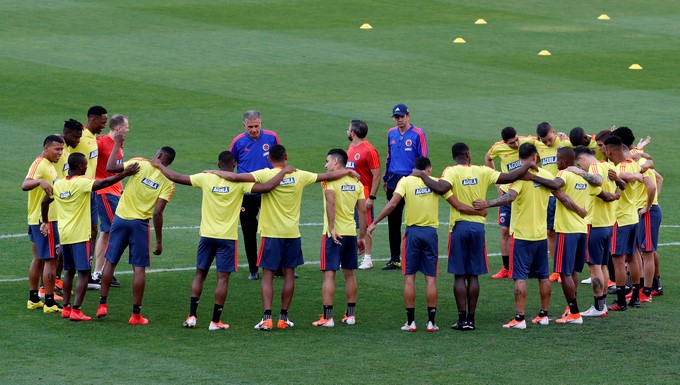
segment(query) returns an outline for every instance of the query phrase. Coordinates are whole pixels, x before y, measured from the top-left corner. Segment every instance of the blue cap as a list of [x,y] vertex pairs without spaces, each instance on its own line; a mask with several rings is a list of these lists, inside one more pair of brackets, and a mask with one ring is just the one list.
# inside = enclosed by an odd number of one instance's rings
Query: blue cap
[[392,116],[404,116],[408,114],[410,114],[410,112],[408,108],[405,104],[398,104],[393,107],[392,112]]

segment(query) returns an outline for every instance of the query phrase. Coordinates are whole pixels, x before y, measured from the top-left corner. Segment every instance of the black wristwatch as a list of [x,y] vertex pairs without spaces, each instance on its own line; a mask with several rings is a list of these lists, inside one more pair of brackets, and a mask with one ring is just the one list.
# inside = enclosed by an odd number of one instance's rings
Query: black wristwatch
[[369,195],[369,199],[371,200],[375,200],[374,201],[378,198],[377,197],[373,195]]

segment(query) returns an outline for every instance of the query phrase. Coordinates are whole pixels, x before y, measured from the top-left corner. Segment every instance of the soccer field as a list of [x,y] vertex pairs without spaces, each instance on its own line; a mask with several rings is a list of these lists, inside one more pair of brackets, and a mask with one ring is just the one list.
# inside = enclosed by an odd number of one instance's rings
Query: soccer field
[[[3,0],[0,4],[0,119],[2,159],[5,165],[0,185],[0,328],[0,372],[5,383],[217,383],[680,383],[678,317],[680,218],[677,148],[680,113],[680,2],[674,1],[436,1],[214,0],[186,1]],[[456,319],[452,276],[446,273],[446,261],[440,259],[438,333],[405,333],[399,330],[404,321],[401,275],[396,271],[358,271],[357,325],[320,330],[310,326],[321,311],[321,275],[318,268],[322,215],[321,187],[309,186],[303,198],[301,233],[306,265],[300,268],[290,315],[294,329],[264,333],[251,329],[261,317],[260,282],[247,281],[247,267],[232,275],[223,320],[232,326],[227,332],[208,332],[216,277],[212,271],[205,284],[196,330],[180,327],[188,312],[200,217],[200,191],[179,185],[165,212],[164,253],[154,258],[147,282],[143,313],[151,322],[147,327],[128,327],[132,278],[128,264],[120,263],[118,275],[124,287],[110,291],[110,317],[78,325],[38,311],[26,311],[27,271],[31,256],[26,230],[26,193],[19,188],[46,135],[58,132],[69,117],[85,122],[87,107],[98,104],[129,117],[130,132],[125,142],[125,155],[151,157],[160,146],[172,146],[178,153],[172,168],[186,174],[216,167],[217,156],[242,129],[241,114],[251,108],[263,112],[263,128],[276,131],[288,151],[290,165],[321,173],[329,148],[347,148],[346,129],[350,119],[364,119],[370,128],[368,137],[384,159],[391,106],[403,102],[411,108],[411,122],[426,132],[435,176],[451,163],[450,146],[459,140],[470,145],[474,164],[483,164],[485,153],[505,126],[514,126],[520,134],[534,134],[537,123],[547,121],[564,133],[579,125],[591,134],[615,125],[631,127],[638,137],[653,136],[648,149],[665,181],[659,200],[664,212],[659,251],[665,294],[638,309],[575,325],[555,325],[507,331],[500,327],[514,315],[512,281],[481,277],[476,332],[460,333],[448,328]],[[487,231],[490,271],[500,267],[496,210],[490,210]],[[388,256],[387,226],[377,227],[373,256],[384,261]],[[424,279],[417,277],[416,321],[425,326]],[[448,208],[440,204],[439,254],[445,254]],[[560,287],[554,283],[550,312],[555,318],[566,306]],[[530,282],[526,310],[532,317],[539,309],[537,284]],[[592,289],[580,284],[577,298],[583,310],[592,304]],[[82,309],[94,316],[99,292],[89,290]],[[335,301],[336,314],[344,311],[344,284],[338,276]],[[381,190],[375,208],[383,208],[386,199]],[[274,314],[281,303],[275,294]],[[597,20],[605,12],[612,20]],[[459,36],[467,43],[452,43]],[[358,28],[368,22],[373,29]]]

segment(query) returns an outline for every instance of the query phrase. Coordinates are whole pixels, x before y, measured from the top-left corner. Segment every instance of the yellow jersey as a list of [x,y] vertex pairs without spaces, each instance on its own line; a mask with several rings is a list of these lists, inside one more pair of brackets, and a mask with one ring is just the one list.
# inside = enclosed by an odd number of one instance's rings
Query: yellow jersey
[[[533,181],[519,180],[510,184],[509,189],[513,190],[517,193],[517,197],[512,203],[510,233],[517,239],[532,241],[542,240],[547,239],[547,211],[548,201],[551,194],[551,190]],[[551,180],[555,177],[548,171],[542,168],[537,171],[533,170],[528,171],[543,178]]]
[[[43,156],[39,156],[34,160],[25,178],[36,180],[41,179],[53,185],[57,179],[57,172],[53,163]],[[28,203],[27,207],[28,213],[27,219],[29,225],[38,225],[42,222],[41,209],[42,201],[46,195],[44,190],[40,186],[28,191]],[[48,216],[50,222],[57,220],[57,209],[50,205]]]
[[[588,215],[586,218],[586,222],[591,224],[593,228],[604,227],[609,227],[614,225],[616,221],[616,209],[618,201],[606,202],[599,198],[595,197],[591,200],[591,205],[588,209]],[[592,174],[601,175],[603,179],[602,190],[608,193],[614,193],[617,188],[616,183],[608,178],[608,170],[614,170],[618,174],[616,167],[609,163],[599,163],[592,164],[588,172]]]
[[[317,179],[317,174],[301,170],[296,171],[286,175],[276,188],[270,192],[262,195],[262,203],[258,230],[263,237],[276,238],[300,238],[299,223],[302,194],[305,187],[315,183]],[[258,183],[265,183],[280,172],[281,168],[272,168],[255,171],[251,174]]]
[[66,178],[68,176],[69,168],[68,162],[68,158],[71,153],[72,148],[65,145],[61,156],[57,163],[53,164],[57,173],[57,177],[60,179]]
[[[500,172],[504,173],[508,173],[522,166],[519,157],[519,149],[513,149],[503,141],[498,141],[487,151],[487,156],[492,160],[499,158],[500,162]],[[519,145],[529,142],[534,144],[534,139],[530,137],[519,137]],[[502,191],[507,192],[508,188],[507,184],[500,186]]]
[[86,127],[84,127],[81,138],[79,143],[76,147],[71,150],[71,153],[80,153],[84,154],[88,162],[87,170],[85,176],[92,178],[95,178],[96,171],[97,167],[98,155],[98,150],[97,141],[95,135]]
[[133,158],[123,163],[124,169],[134,163],[139,163],[139,171],[134,175],[132,175],[125,186],[125,190],[121,197],[115,213],[118,217],[128,220],[139,219],[145,220],[152,218],[154,209],[159,198],[169,202],[175,190],[175,184],[168,179],[146,159],[142,158]]
[[395,189],[394,193],[401,195],[405,201],[404,212],[404,224],[407,226],[419,226],[423,227],[427,226],[437,228],[438,226],[438,210],[439,196],[431,191],[420,177],[410,176],[402,178],[398,183]]
[[[646,207],[647,203],[647,191],[646,186],[642,182],[642,188],[638,188],[638,194],[637,207],[640,208]],[[657,186],[656,181],[656,176],[653,169],[649,169],[642,175],[645,177],[649,177],[652,181],[655,187]],[[652,205],[658,205],[658,194],[656,191],[654,198]],[[641,166],[646,163],[647,159],[642,158],[637,162]]]
[[95,180],[85,176],[74,176],[76,177],[60,179],[55,183],[53,191],[54,204],[57,206],[58,214],[58,226],[61,244],[72,244],[84,242],[90,239],[91,233],[91,194],[93,185]]
[[253,183],[241,183],[228,181],[216,175],[207,173],[200,173],[189,176],[193,187],[202,189],[202,198],[200,236],[219,239],[238,240],[238,223],[244,194],[251,192]]
[[[626,187],[622,192],[617,205],[617,223],[619,227],[635,224],[639,223],[639,216],[637,210],[638,197],[640,188],[645,189],[644,183],[634,182],[632,183],[628,183]],[[639,173],[640,169],[640,165],[631,159],[627,159],[617,165],[619,172]]]
[[552,146],[549,147],[542,143],[539,139],[535,139],[534,143],[537,149],[540,160],[540,167],[550,172],[554,176],[558,173],[557,162],[557,152],[558,148],[572,145],[568,140],[562,140],[556,136]]
[[342,178],[334,181],[322,182],[324,210],[324,227],[323,231],[327,236],[331,236],[328,223],[328,217],[326,211],[327,204],[326,197],[326,191],[333,191],[335,202],[335,217],[334,228],[336,233],[343,236],[357,236],[356,223],[354,219],[354,211],[357,201],[364,198],[364,188],[362,182],[351,176],[346,176]]
[[[601,187],[593,186],[588,183],[583,177],[569,171],[561,170],[555,177],[562,179],[565,183],[561,190],[567,195],[579,206],[587,210],[592,205],[593,196],[597,195],[602,191]],[[555,231],[561,233],[587,233],[588,230],[586,218],[582,218],[575,212],[570,210],[561,202],[557,200],[556,204],[555,219],[554,223]]]
[[[485,200],[488,187],[496,183],[501,173],[486,166],[468,165],[457,165],[448,167],[443,171],[441,179],[445,180],[451,184],[451,190],[453,194],[461,203],[472,206],[472,202],[476,199],[480,199]],[[486,220],[484,216],[459,213],[455,221],[466,221],[485,224]],[[450,227],[453,228],[454,223],[450,222]],[[457,211],[454,207],[450,210]]]

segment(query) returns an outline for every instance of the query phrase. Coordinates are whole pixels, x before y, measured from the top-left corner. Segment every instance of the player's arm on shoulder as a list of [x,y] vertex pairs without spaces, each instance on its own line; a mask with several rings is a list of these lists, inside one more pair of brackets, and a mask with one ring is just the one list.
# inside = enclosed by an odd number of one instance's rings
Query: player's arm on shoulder
[[559,190],[564,186],[565,182],[562,178],[556,177],[554,179],[550,179],[542,177],[536,174],[531,173],[527,173],[524,175],[531,175],[530,180],[543,186],[551,190]]
[[513,189],[509,189],[507,193],[493,200],[487,201],[480,199],[476,199],[473,203],[473,208],[478,209],[476,210],[481,210],[485,209],[489,207],[494,207],[503,206],[512,203],[517,197],[518,193]]
[[316,182],[333,181],[341,178],[345,176],[351,175],[358,179],[360,178],[358,174],[355,170],[347,168],[343,169],[330,172],[320,174],[316,174]]
[[534,162],[529,162],[522,164],[522,166],[514,170],[509,173],[501,173],[498,177],[496,183],[499,184],[504,184],[511,183],[522,178],[530,169],[538,167]]
[[192,185],[190,176],[181,174],[169,168],[161,163],[159,159],[155,158],[149,162],[160,171],[165,177],[173,182],[185,185]]
[[253,183],[257,182],[255,176],[250,173],[246,173],[238,174],[233,172],[218,170],[207,170],[203,172],[214,174],[226,180],[234,182],[249,182]]
[[139,170],[139,163],[135,162],[125,167],[123,171],[118,174],[99,180],[95,180],[92,186],[92,191],[96,191],[110,186],[120,181],[126,177],[136,174]]
[[154,228],[156,239],[156,244],[153,253],[155,255],[160,255],[163,249],[162,244],[163,213],[168,201],[164,199],[157,199],[153,214],[153,220]]
[[285,175],[291,173],[295,171],[294,167],[290,165],[286,165],[280,172],[266,182],[264,183],[257,183],[252,186],[251,192],[256,193],[265,193],[269,192],[278,186],[283,179]]
[[439,195],[443,195],[451,189],[451,184],[446,180],[442,178],[438,179],[438,180],[431,177],[425,171],[416,169],[414,168],[412,171],[411,176],[419,177],[431,191],[435,192]]

